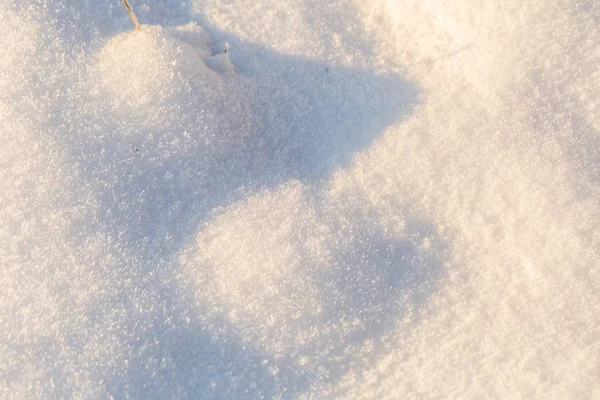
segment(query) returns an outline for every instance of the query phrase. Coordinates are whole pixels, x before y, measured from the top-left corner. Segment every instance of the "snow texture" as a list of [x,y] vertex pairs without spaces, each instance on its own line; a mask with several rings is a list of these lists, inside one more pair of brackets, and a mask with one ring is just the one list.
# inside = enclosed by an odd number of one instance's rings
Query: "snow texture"
[[132,0],[143,30],[136,32],[121,1],[0,0],[0,399],[119,398],[288,399],[509,398],[600,398],[600,3],[594,0],[473,1],[292,0]]

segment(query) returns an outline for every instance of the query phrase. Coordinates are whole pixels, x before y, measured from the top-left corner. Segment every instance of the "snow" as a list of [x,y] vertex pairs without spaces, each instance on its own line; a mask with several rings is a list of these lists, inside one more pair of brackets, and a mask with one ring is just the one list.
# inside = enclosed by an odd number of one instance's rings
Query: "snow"
[[522,2],[338,0],[332,1],[167,0],[131,1],[143,28],[136,32],[121,2],[37,0],[32,2],[0,1],[0,398],[37,398],[600,398],[600,200],[600,70],[600,7],[595,0]]

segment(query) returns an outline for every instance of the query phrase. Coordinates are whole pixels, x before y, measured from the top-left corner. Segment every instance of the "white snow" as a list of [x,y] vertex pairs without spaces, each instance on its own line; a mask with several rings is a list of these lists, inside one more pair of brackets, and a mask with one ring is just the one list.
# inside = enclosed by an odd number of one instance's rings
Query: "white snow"
[[136,32],[121,1],[0,0],[0,399],[67,398],[355,398],[359,399],[438,398],[600,398],[600,3],[594,0],[471,1],[305,0],[179,0],[131,1],[143,28]]

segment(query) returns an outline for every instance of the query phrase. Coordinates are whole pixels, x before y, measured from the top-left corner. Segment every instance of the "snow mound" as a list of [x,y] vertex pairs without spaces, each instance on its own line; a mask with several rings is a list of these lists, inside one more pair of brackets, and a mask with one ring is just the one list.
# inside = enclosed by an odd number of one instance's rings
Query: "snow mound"
[[247,345],[257,346],[276,361],[275,374],[284,362],[306,375],[314,375],[316,381],[339,374],[353,364],[356,369],[366,366],[381,353],[383,345],[401,321],[409,318],[432,292],[441,273],[439,256],[443,253],[441,244],[434,233],[427,237],[423,228],[397,215],[395,222],[369,211],[369,207],[360,201],[328,195],[324,197],[298,182],[293,182],[275,191],[262,193],[222,211],[201,231],[192,247],[187,250],[181,260],[184,275],[194,282],[198,300],[212,311],[202,317],[208,323],[223,315],[232,327],[232,333],[240,336]]
[[210,48],[211,40],[209,35],[201,28],[193,23],[168,30],[158,26],[144,26],[142,31],[135,31],[121,34],[112,39],[104,46],[96,57],[97,61],[92,71],[92,79],[99,83],[99,90],[105,92],[112,102],[113,109],[122,115],[139,121],[143,124],[163,126],[173,121],[173,114],[177,115],[182,108],[194,107],[198,110],[236,98],[236,93],[220,73],[234,70],[227,53],[212,56]]

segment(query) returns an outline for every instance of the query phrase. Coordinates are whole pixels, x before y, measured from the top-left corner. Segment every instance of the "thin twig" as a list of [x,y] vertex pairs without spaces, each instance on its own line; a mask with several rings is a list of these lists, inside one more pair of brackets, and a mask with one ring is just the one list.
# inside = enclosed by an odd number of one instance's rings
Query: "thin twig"
[[141,29],[141,28],[138,21],[136,16],[131,7],[128,1],[129,0],[123,0],[124,3],[136,28],[139,32]]

